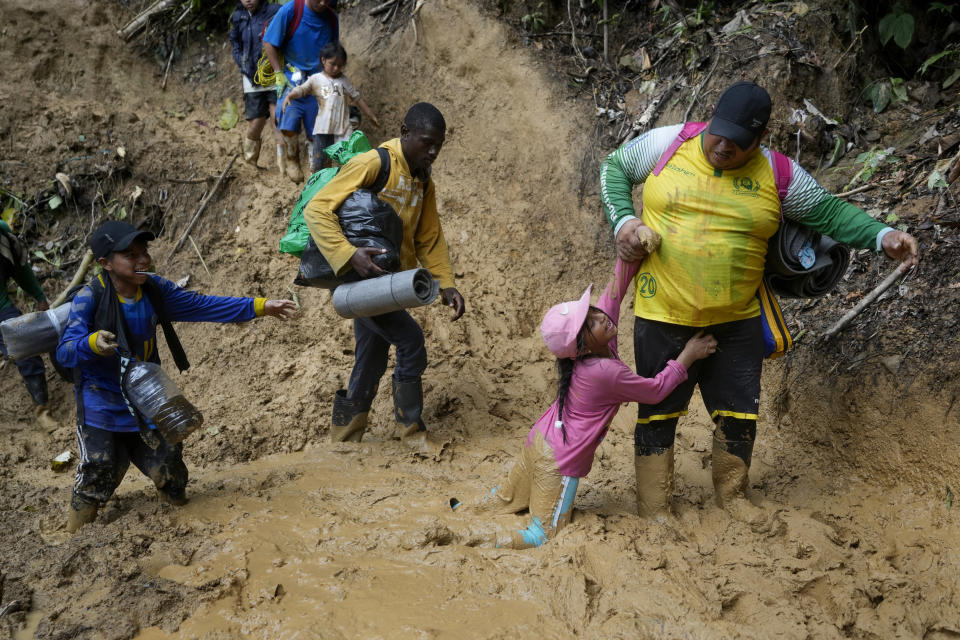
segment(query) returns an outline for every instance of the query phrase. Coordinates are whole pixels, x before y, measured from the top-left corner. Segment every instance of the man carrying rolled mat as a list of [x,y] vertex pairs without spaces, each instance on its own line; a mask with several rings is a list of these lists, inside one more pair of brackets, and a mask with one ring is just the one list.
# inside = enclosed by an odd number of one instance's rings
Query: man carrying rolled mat
[[[335,393],[331,434],[332,441],[360,441],[367,426],[369,410],[385,369],[390,345],[396,347],[396,362],[392,387],[397,431],[402,442],[421,455],[439,456],[446,444],[429,435],[422,419],[423,404],[422,375],[428,363],[423,332],[416,320],[405,311],[401,310],[372,317],[354,319],[355,361],[347,390],[339,390]],[[431,168],[445,140],[446,125],[442,113],[431,104],[420,102],[409,109],[400,128],[400,136],[381,145],[390,155],[390,174],[378,196],[393,207],[403,222],[403,239],[400,255],[402,269],[409,269],[421,264],[440,282],[442,301],[453,309],[452,321],[459,319],[465,311],[464,299],[455,287],[448,252],[436,206],[435,186],[431,176]],[[304,215],[311,234],[321,252],[339,276],[352,268],[363,278],[384,274],[371,258],[384,250],[354,247],[345,239],[335,211],[354,190],[372,186],[380,170],[380,160],[376,149],[353,157],[307,205]]]

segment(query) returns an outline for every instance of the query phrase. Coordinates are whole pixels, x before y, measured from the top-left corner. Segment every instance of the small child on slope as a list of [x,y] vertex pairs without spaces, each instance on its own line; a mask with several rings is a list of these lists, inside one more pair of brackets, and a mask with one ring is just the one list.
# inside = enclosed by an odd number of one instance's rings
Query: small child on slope
[[594,456],[621,404],[631,402],[654,404],[663,399],[687,378],[687,369],[696,361],[716,352],[717,340],[701,331],[690,339],[675,360],[671,360],[654,379],[637,376],[619,357],[617,350],[617,326],[622,299],[640,264],[618,260],[613,277],[595,306],[590,305],[591,284],[578,301],[565,302],[550,308],[541,325],[541,332],[548,348],[556,356],[559,375],[558,395],[550,407],[533,426],[506,480],[487,494],[479,508],[497,513],[516,513],[528,508],[532,520],[526,529],[512,532],[509,538],[498,536],[497,547],[526,548],[540,546],[570,521],[579,479],[589,474]]
[[324,167],[323,149],[339,141],[348,139],[352,132],[346,95],[355,100],[363,113],[379,126],[378,121],[356,89],[343,73],[347,60],[347,51],[337,42],[330,42],[322,49],[320,55],[322,72],[311,75],[304,83],[290,91],[281,105],[282,111],[287,101],[301,98],[311,94],[317,97],[319,105],[319,112],[315,120],[310,160],[310,170],[315,173]]

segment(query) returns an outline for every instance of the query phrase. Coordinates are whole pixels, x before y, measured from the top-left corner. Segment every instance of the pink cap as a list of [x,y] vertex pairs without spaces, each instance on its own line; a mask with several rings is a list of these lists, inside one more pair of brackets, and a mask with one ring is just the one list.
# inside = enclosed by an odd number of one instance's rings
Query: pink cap
[[577,337],[584,324],[589,310],[592,285],[589,285],[579,300],[561,303],[550,308],[546,314],[541,324],[541,333],[548,348],[557,358],[576,358],[578,354],[577,349]]

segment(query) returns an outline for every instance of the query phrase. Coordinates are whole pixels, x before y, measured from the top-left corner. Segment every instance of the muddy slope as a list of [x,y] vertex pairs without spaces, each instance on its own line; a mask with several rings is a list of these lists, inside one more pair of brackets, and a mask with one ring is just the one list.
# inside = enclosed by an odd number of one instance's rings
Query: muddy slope
[[[299,290],[300,322],[183,326],[180,331],[194,367],[178,379],[209,419],[188,445],[192,502],[179,511],[156,503],[149,483],[132,471],[98,522],[69,539],[61,529],[71,478],[48,471],[48,458],[74,446],[69,387],[53,382],[55,413],[65,426],[51,434],[36,432],[26,416],[30,405],[11,366],[0,369],[0,523],[0,611],[0,637],[78,638],[513,637],[533,631],[547,637],[784,638],[951,638],[960,635],[956,516],[941,493],[944,481],[960,485],[950,461],[957,431],[944,425],[945,391],[917,377],[918,400],[901,399],[902,383],[878,371],[875,380],[852,377],[845,388],[793,373],[789,404],[778,403],[783,363],[769,369],[752,486],[769,522],[753,531],[714,507],[709,472],[709,420],[698,407],[680,426],[675,520],[648,523],[634,516],[631,411],[623,410],[581,488],[574,523],[551,545],[533,553],[484,547],[493,529],[517,525],[513,518],[493,523],[448,510],[449,496],[469,501],[494,482],[555,389],[551,362],[535,331],[544,308],[606,278],[613,248],[594,202],[576,207],[580,151],[590,140],[592,106],[574,100],[504,27],[462,2],[439,0],[423,5],[420,27],[399,32],[375,53],[362,51],[373,27],[355,14],[344,15],[345,43],[351,52],[350,74],[386,127],[369,132],[378,142],[391,136],[407,104],[427,98],[444,111],[451,130],[436,169],[440,209],[468,315],[454,325],[439,305],[415,313],[428,335],[427,421],[455,445],[440,463],[409,458],[390,437],[392,412],[386,392],[374,404],[371,433],[359,447],[325,441],[332,393],[344,384],[352,358],[351,324],[332,313],[327,292]],[[27,189],[69,157],[125,146],[127,174],[115,181],[119,194],[140,184],[163,214],[154,256],[162,272],[205,292],[286,296],[296,262],[274,250],[295,193],[264,154],[261,171],[239,166],[194,237],[211,275],[190,250],[165,258],[207,186],[170,182],[218,174],[236,148],[239,134],[214,128],[221,99],[237,94],[229,52],[218,45],[192,54],[208,56],[219,74],[208,83],[178,81],[160,94],[155,69],[121,46],[101,8],[79,4],[63,15],[51,4],[17,2],[6,12],[38,53],[10,71],[24,95],[3,98],[4,153],[25,164],[2,166],[6,183]],[[41,41],[67,53],[43,57]]]

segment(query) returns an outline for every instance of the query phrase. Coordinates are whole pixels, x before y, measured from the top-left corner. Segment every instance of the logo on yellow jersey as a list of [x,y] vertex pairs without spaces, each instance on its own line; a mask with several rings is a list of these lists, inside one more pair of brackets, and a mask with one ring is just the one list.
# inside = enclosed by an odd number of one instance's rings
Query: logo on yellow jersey
[[760,182],[746,176],[744,177],[735,177],[733,180],[733,195],[743,195],[753,197],[757,197],[761,187]]

